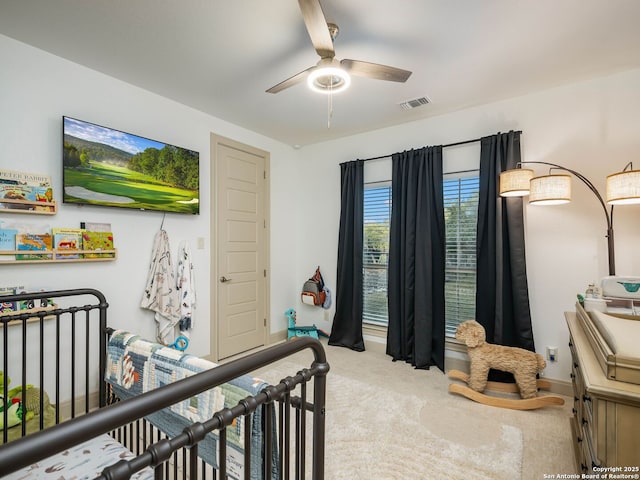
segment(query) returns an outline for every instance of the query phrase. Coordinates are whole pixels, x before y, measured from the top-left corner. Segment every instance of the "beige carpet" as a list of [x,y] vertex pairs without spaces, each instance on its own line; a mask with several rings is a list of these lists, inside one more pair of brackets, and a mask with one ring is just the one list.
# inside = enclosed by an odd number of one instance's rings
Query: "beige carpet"
[[[380,480],[435,479],[540,479],[544,474],[574,473],[569,421],[570,415],[569,398],[564,407],[554,407],[531,411],[516,411],[481,405],[447,391],[450,380],[439,370],[416,370],[404,362],[394,362],[376,348],[360,353],[343,348],[328,346],[324,343],[331,368],[327,380],[326,454],[325,463],[326,479]],[[311,363],[312,356],[309,352],[302,352],[258,373],[272,383]]]

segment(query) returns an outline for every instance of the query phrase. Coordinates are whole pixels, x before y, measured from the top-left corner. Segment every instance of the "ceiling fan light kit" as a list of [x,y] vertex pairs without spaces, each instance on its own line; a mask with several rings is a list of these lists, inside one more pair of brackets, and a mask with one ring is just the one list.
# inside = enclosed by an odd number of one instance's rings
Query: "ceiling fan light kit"
[[347,72],[337,67],[330,66],[328,67],[318,67],[309,74],[307,78],[307,84],[313,91],[326,94],[333,94],[341,92],[345,90],[350,86],[351,78]]
[[334,42],[339,30],[338,25],[327,22],[321,7],[319,0],[298,0],[305,25],[316,53],[321,57],[317,65],[309,68],[281,82],[266,90],[267,93],[276,93],[306,80],[308,85],[313,91],[326,94],[338,93],[347,89],[351,81],[350,76],[354,75],[374,79],[398,82],[405,82],[412,75],[410,71],[379,64],[347,59],[339,61],[335,58]]

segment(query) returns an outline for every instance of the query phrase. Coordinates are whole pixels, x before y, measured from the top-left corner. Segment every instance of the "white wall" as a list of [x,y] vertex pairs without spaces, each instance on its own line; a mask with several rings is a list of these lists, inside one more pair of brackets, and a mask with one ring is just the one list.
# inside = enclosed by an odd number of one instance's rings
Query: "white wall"
[[[330,329],[334,311],[300,305],[299,290],[318,264],[330,289],[335,289],[340,194],[340,163],[428,145],[445,144],[514,129],[522,130],[523,160],[557,162],[586,174],[604,192],[604,176],[620,169],[640,152],[640,90],[640,70],[634,70],[420,121],[295,150],[290,147],[130,85],[0,35],[0,107],[1,167],[51,174],[57,201],[61,202],[61,116],[66,115],[197,150],[201,160],[201,215],[195,216],[168,214],[164,224],[174,249],[183,238],[192,244],[199,298],[195,333],[190,351],[197,355],[209,354],[209,266],[213,259],[209,248],[211,172],[208,135],[213,132],[271,152],[271,332],[286,329],[285,309],[297,307],[299,322]],[[574,202],[564,207],[526,207],[527,258],[534,333],[538,351],[543,352],[546,345],[560,346],[559,363],[547,367],[547,376],[566,380],[569,370],[568,336],[562,312],[573,309],[575,294],[607,273],[604,217],[591,193],[574,181]],[[55,216],[0,215],[0,219],[54,226],[74,226],[83,220],[112,222],[119,258],[114,262],[97,263],[0,266],[1,283],[22,283],[47,288],[94,287],[104,291],[110,303],[110,324],[152,337],[156,329],[152,314],[138,307],[145,281],[152,242],[163,218],[161,213],[62,205]],[[618,274],[640,273],[640,256],[634,251],[640,238],[640,206],[617,207],[615,217]],[[448,167],[456,171],[459,158],[468,158],[475,147],[467,146],[444,150]],[[196,250],[196,239],[204,236],[206,249]]]
[[[603,195],[606,175],[622,169],[628,161],[636,160],[636,170],[640,165],[640,117],[640,69],[552,89],[424,120],[308,147],[301,150],[298,185],[301,212],[315,211],[315,215],[306,217],[299,229],[301,248],[296,262],[299,279],[305,279],[317,263],[323,267],[325,281],[335,289],[335,281],[340,202],[340,183],[339,163],[360,158],[374,157],[421,146],[452,143],[510,130],[522,130],[522,161],[545,161],[560,164],[581,172],[593,181]],[[567,330],[563,312],[573,310],[578,292],[583,292],[589,282],[598,281],[608,273],[604,213],[596,199],[581,182],[573,180],[573,203],[556,207],[525,207],[528,276],[534,336],[537,350],[544,355],[546,346],[559,346],[559,361],[548,366],[545,373],[550,378],[567,380],[570,369]],[[640,205],[615,207],[617,274],[640,274],[640,258],[637,247],[640,237]],[[299,319],[328,329],[334,312],[299,305]],[[444,149],[445,169],[457,170],[456,166],[446,164],[459,157],[452,151],[470,148],[463,146]],[[540,174],[546,172],[536,166],[534,170]],[[340,115],[339,104],[334,115]]]
[[[0,265],[0,285],[25,284],[39,289],[96,287],[105,294],[110,304],[110,326],[129,329],[149,338],[155,338],[155,324],[152,313],[139,307],[146,279],[153,239],[162,222],[163,213],[61,204],[62,146],[62,115],[69,116],[192,149],[200,152],[201,212],[199,216],[167,214],[164,223],[174,254],[181,240],[189,241],[195,266],[198,301],[190,352],[197,355],[209,355],[210,324],[209,265],[213,261],[210,249],[210,132],[216,133],[270,152],[271,166],[272,244],[278,246],[271,255],[272,306],[275,312],[272,330],[286,329],[283,312],[291,300],[279,301],[298,286],[290,265],[290,254],[295,251],[295,243],[289,235],[283,235],[295,220],[284,206],[293,204],[293,193],[289,187],[291,165],[298,153],[290,147],[146,91],[0,35],[0,59],[2,66],[0,77],[0,123],[1,167],[51,175],[59,210],[55,216],[0,214],[0,220],[52,227],[78,227],[80,221],[111,222],[119,257],[113,262],[95,263],[12,265]],[[199,236],[205,239],[205,249],[196,249]]]

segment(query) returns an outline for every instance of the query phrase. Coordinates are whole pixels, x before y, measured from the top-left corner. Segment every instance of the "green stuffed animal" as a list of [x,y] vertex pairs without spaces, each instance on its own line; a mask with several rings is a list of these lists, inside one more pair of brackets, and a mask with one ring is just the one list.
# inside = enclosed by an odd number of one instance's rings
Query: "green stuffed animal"
[[[25,417],[27,421],[34,417],[34,412],[27,409],[24,401],[23,403],[22,387],[17,387],[10,390],[4,396],[4,372],[0,371],[0,429],[4,428],[4,411],[7,407],[7,429],[20,424]],[[26,400],[27,395],[32,387],[32,385],[27,385],[24,397]],[[7,375],[7,386],[12,381]]]

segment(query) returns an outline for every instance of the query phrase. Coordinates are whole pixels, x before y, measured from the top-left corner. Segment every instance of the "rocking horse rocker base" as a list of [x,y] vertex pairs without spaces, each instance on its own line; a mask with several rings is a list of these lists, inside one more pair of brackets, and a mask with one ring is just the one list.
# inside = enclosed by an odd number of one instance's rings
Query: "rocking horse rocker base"
[[[449,392],[458,394],[477,402],[491,406],[520,410],[531,410],[551,406],[560,406],[564,405],[564,398],[554,395],[547,395],[524,399],[515,399],[498,397],[479,392],[472,389],[469,386],[455,383],[449,385]],[[497,382],[487,381],[486,390],[501,393],[518,393],[518,388],[516,384],[510,383]],[[469,378],[468,374],[458,370],[452,370],[448,372],[449,378],[456,380],[462,380],[466,384]],[[550,390],[550,382],[546,380],[537,380],[537,387],[541,390]]]

